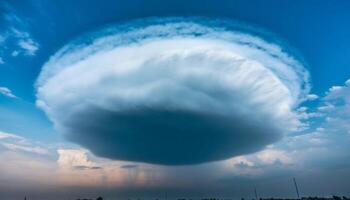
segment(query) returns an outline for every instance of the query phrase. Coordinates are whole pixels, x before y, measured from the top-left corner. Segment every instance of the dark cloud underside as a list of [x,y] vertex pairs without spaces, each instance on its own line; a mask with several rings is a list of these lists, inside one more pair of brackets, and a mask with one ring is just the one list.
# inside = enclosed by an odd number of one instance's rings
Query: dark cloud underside
[[223,116],[179,110],[167,110],[141,109],[119,112],[113,112],[106,110],[97,108],[68,117],[65,124],[67,136],[70,140],[79,144],[89,149],[94,153],[99,156],[120,160],[138,161],[152,163],[170,165],[180,165],[201,163],[209,161],[226,159],[236,155],[254,152],[277,140],[280,136],[277,130],[268,128],[263,124],[253,121],[247,124],[247,120],[241,120]]

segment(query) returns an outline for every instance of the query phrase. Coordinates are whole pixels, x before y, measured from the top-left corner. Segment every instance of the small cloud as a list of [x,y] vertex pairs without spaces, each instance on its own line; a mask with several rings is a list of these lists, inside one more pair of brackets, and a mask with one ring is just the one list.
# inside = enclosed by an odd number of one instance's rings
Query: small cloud
[[27,39],[29,38],[22,40],[19,41],[18,45],[24,50],[26,55],[34,56],[36,52],[39,48],[38,44],[31,39]]
[[0,36],[0,44],[4,42],[5,42],[6,38],[5,36],[1,35]]
[[322,127],[319,127],[315,129],[317,130],[315,131],[320,132],[322,132],[326,129]]
[[285,151],[273,149],[268,149],[263,151],[262,151],[257,154],[257,157],[262,163],[271,164],[278,162],[282,163],[283,164],[290,164],[292,163],[292,159],[289,157]]
[[233,165],[233,166],[238,167],[253,167],[254,165],[254,163],[246,158],[247,157],[241,156],[237,156],[239,157],[235,157],[230,160],[230,163],[234,164]]
[[307,100],[311,101],[315,100],[319,98],[318,95],[314,94],[311,94],[307,95]]
[[95,166],[89,167],[91,166],[85,166],[81,165],[83,166],[74,166],[73,168],[77,170],[89,170],[102,169],[102,167]]
[[339,91],[343,88],[340,86],[332,86],[329,90],[330,93],[333,92]]
[[349,105],[350,103],[350,79],[346,81],[345,82],[343,86],[332,86],[326,94],[327,95],[323,98],[326,102],[327,103],[331,103],[335,105],[336,106],[340,106],[341,101],[342,102],[346,104],[344,105]]
[[126,164],[128,165],[123,165],[119,168],[125,169],[129,169],[136,168],[138,167],[138,165],[132,164]]
[[346,86],[350,87],[350,79],[348,79],[345,83]]
[[4,64],[5,63],[2,57],[0,57],[0,64]]
[[318,110],[322,112],[327,112],[332,110],[336,107],[334,105],[328,102],[326,102],[325,105],[318,107]]
[[6,87],[0,87],[0,94],[1,94],[8,97],[13,98],[18,98],[18,97],[14,95],[10,89]]
[[87,153],[85,150],[77,149],[58,149],[57,154],[58,152],[59,157],[57,161],[58,164],[60,168],[64,170],[75,169],[79,170],[94,169],[99,169],[102,167],[96,166],[96,164],[88,159]]
[[15,51],[14,51],[10,54],[14,57],[17,57],[19,53],[16,49]]

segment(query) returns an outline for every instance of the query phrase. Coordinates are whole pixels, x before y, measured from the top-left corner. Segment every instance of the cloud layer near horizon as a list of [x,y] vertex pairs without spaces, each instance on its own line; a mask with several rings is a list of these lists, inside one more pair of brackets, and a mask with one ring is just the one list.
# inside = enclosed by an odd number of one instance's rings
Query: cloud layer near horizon
[[66,45],[45,64],[37,82],[37,105],[44,110],[59,131],[63,133],[71,140],[89,149],[96,155],[112,159],[172,165],[194,164],[225,159],[257,151],[278,140],[286,132],[296,130],[301,123],[293,109],[308,95],[308,74],[300,62],[284,51],[283,47],[234,28],[229,22],[217,20],[173,18],[135,21],[127,24],[114,26],[84,37]]

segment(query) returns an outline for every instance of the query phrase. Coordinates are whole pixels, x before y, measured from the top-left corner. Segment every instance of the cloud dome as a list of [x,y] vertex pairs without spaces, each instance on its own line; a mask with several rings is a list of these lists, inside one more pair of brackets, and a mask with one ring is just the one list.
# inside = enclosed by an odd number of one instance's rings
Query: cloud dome
[[288,52],[288,47],[249,29],[229,21],[198,18],[174,18],[158,19],[154,18],[128,22],[124,24],[114,25],[93,33],[87,34],[63,47],[44,65],[36,83],[37,93],[37,105],[44,110],[59,132],[63,133],[68,139],[87,148],[96,155],[112,159],[171,165],[195,164],[225,159],[235,156],[255,152],[276,141],[285,133],[295,129],[300,124],[294,110],[308,93],[308,74],[301,62]]

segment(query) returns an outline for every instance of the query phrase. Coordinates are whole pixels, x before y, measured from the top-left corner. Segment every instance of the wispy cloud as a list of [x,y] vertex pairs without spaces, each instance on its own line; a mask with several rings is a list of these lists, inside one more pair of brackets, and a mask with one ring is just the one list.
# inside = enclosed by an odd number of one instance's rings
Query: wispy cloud
[[23,151],[32,153],[41,154],[47,154],[47,150],[44,148],[37,146],[27,146],[21,145],[14,143],[7,142],[3,142],[2,145],[8,149],[10,150],[17,151]]
[[12,52],[12,56],[16,56],[21,53],[25,55],[32,56],[34,56],[37,50],[39,50],[39,45],[31,36],[29,32],[18,30],[20,29],[14,28],[12,27],[10,30],[14,36],[17,40],[17,46],[20,48]]
[[0,139],[4,139],[11,138],[16,139],[23,140],[24,138],[14,134],[0,131]]
[[29,38],[25,39],[23,39],[19,41],[19,45],[24,51],[27,55],[34,56],[36,52],[39,48],[38,44],[31,39]]
[[15,95],[14,95],[10,89],[6,87],[0,87],[0,94],[1,94],[8,97],[13,98],[19,98]]
[[8,59],[5,55],[11,55],[12,57],[16,57],[20,55],[25,56],[35,56],[37,51],[39,50],[39,44],[35,40],[30,33],[30,26],[27,22],[26,18],[18,16],[15,12],[11,7],[6,7],[5,13],[3,16],[4,22],[5,20],[4,29],[0,33],[0,45],[1,43],[0,52],[0,64],[4,64],[6,59]]
[[[5,40],[5,38],[1,33],[0,35],[0,45],[2,46]],[[3,59],[1,53],[3,52],[0,51],[0,65],[5,63]],[[1,48],[0,46],[0,50],[2,50]]]
[[20,54],[28,56],[35,56],[36,53],[39,49],[39,45],[32,37],[30,33],[24,30],[21,30],[17,28],[11,27],[10,30],[11,35],[14,37],[17,42],[17,44],[16,46],[20,48],[15,49],[11,54],[12,56],[16,56]]
[[13,151],[19,151],[32,153],[39,154],[47,154],[48,152],[48,150],[47,149],[37,145],[35,145],[29,140],[28,140],[25,138],[12,133],[4,132],[0,131],[0,145],[8,150]]

